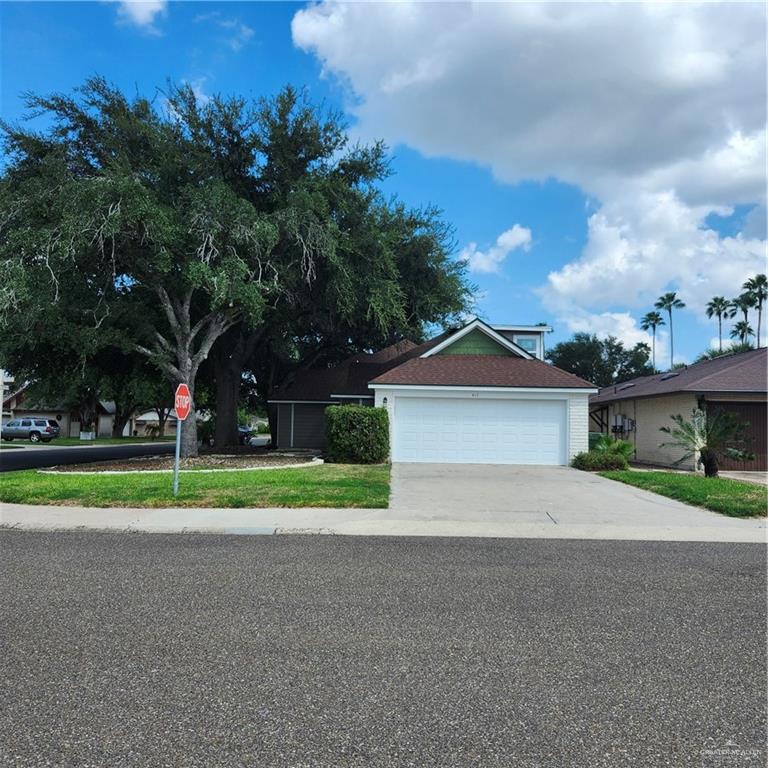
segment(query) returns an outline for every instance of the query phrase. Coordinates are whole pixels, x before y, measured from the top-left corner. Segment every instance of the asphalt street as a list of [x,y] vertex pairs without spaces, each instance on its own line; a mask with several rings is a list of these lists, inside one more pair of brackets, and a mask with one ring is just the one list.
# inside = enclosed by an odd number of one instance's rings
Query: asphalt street
[[95,461],[102,461],[148,455],[171,454],[176,450],[174,442],[160,442],[153,444],[108,445],[84,447],[48,447],[42,448],[8,449],[0,451],[0,471],[9,471],[47,467],[63,464],[85,463]]
[[47,533],[1,532],[0,607],[0,766],[178,766],[331,767],[394,766],[569,768],[685,766],[739,768],[765,765],[766,619],[765,549],[763,545],[544,540]]

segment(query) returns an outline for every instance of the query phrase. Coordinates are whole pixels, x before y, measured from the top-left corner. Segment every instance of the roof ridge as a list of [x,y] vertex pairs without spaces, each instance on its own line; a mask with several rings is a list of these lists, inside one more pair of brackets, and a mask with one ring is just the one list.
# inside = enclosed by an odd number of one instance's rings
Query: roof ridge
[[[766,348],[761,347],[744,352],[731,355],[725,355],[710,359],[711,360],[701,361],[699,364],[718,361],[729,358],[734,358],[738,354],[742,354],[746,356],[744,358],[734,363],[732,367],[736,369],[741,367],[750,361],[753,353],[757,353]],[[713,371],[699,378],[695,378],[693,382],[689,383],[701,383],[714,376],[718,375],[719,371]],[[749,360],[747,357],[749,354]]]

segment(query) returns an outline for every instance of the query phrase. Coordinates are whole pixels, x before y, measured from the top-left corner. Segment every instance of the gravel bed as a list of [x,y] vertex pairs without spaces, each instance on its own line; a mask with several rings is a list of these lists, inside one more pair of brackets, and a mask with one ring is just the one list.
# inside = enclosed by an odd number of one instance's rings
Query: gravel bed
[[[311,460],[313,456],[276,453],[262,453],[254,455],[233,455],[209,454],[180,460],[180,469],[185,470],[238,469],[258,468],[274,466],[287,466],[305,464]],[[65,473],[82,472],[147,471],[172,470],[174,466],[174,457],[170,455],[162,456],[142,456],[133,458],[80,464],[54,466],[50,471]]]

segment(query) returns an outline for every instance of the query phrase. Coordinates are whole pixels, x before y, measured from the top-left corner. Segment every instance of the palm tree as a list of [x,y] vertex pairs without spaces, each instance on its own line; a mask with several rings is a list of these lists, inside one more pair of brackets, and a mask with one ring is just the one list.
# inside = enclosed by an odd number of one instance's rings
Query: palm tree
[[645,331],[651,330],[652,334],[652,361],[654,373],[656,371],[655,354],[655,343],[657,326],[658,327],[665,324],[660,312],[652,311],[643,316],[640,324],[641,328]]
[[655,302],[654,307],[661,310],[667,311],[669,319],[670,337],[670,368],[674,367],[674,345],[673,334],[672,309],[682,309],[686,305],[676,296],[676,292],[668,292],[664,294]]
[[760,348],[761,344],[760,338],[762,318],[762,310],[763,304],[768,298],[768,278],[765,274],[761,273],[747,280],[743,285],[744,289],[753,296],[758,313],[757,334],[757,347]]
[[666,443],[661,443],[659,447],[673,447],[681,450],[683,454],[676,464],[695,458],[697,466],[703,466],[706,477],[717,477],[719,460],[725,457],[743,461],[754,458],[754,454],[745,450],[744,430],[747,425],[739,422],[733,414],[719,410],[709,412],[699,409],[694,409],[689,420],[684,419],[680,414],[671,416],[673,426],[660,427],[660,431],[670,436],[672,440]]
[[742,321],[735,323],[730,333],[731,338],[739,339],[740,343],[745,345],[750,344],[748,340],[750,336],[754,336],[755,334],[753,329],[746,320]]
[[723,317],[732,317],[732,309],[729,301],[723,297],[719,296],[715,296],[706,304],[706,314],[708,318],[717,317],[718,321],[719,341],[719,350],[722,351],[722,321]]
[[731,316],[735,316],[740,311],[743,315],[744,323],[748,323],[748,314],[749,310],[755,307],[757,303],[756,298],[749,292],[744,292],[730,302],[732,314]]

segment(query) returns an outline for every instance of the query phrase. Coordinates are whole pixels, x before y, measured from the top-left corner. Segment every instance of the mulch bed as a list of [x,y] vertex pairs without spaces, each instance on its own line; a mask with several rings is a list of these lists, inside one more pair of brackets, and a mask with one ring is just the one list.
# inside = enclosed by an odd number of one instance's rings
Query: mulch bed
[[[260,452],[256,454],[242,455],[205,454],[194,458],[181,459],[180,468],[184,470],[217,469],[241,469],[302,464],[311,460],[312,454],[302,454],[302,455]],[[89,463],[85,464],[60,465],[50,469],[64,473],[73,472],[172,470],[174,466],[174,456],[144,456],[133,458]]]

